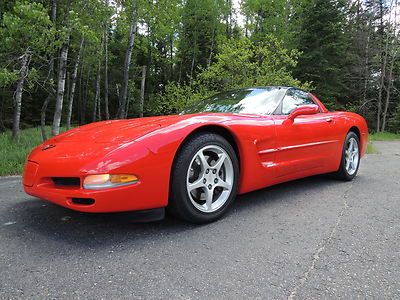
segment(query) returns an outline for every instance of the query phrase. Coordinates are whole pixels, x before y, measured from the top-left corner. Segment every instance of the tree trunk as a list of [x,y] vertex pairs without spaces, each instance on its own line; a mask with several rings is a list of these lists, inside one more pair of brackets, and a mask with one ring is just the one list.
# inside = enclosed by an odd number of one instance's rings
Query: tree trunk
[[182,71],[182,60],[181,58],[179,68],[178,83],[181,83]]
[[[364,77],[363,96],[362,105],[366,104],[367,98],[368,78],[369,74],[369,56],[370,38],[370,30],[368,30],[368,34],[367,39],[365,51],[365,68]],[[368,23],[371,24],[371,22]],[[370,29],[370,26],[369,27]]]
[[[42,106],[41,111],[41,131],[42,139],[44,142],[47,138],[46,129],[45,131],[46,121],[46,112],[48,105],[50,101],[54,96],[55,95],[55,91],[53,86],[54,82],[54,56],[53,53],[49,59],[49,70],[48,74],[51,79],[50,87],[50,91],[47,96]],[[52,0],[52,2],[51,13],[50,18],[55,26],[57,14],[57,0]]]
[[82,104],[82,124],[85,124],[86,122],[86,117],[87,101],[88,97],[89,83],[90,74],[91,70],[89,65],[87,72],[86,82],[84,86],[85,86],[84,90],[84,94]]
[[170,73],[169,80],[172,81],[173,81],[174,77],[174,73],[173,66],[174,68],[173,55],[173,36],[171,33],[170,38]]
[[195,62],[195,52],[193,52],[193,54],[191,66],[191,70],[190,77],[193,78],[193,74]]
[[[67,66],[68,55],[69,49],[69,43],[70,41],[72,28],[69,27],[67,31],[67,35],[65,40],[62,45],[60,51],[60,56],[58,73],[57,88],[56,100],[52,128],[52,136],[58,135],[60,131],[60,127],[62,115],[63,103],[65,90],[65,86]],[[68,0],[65,9],[65,16],[64,23],[67,24],[69,23],[70,12],[71,4],[71,0]]]
[[146,74],[147,66],[142,66],[142,77],[141,84],[140,101],[140,112],[139,116],[142,117],[143,117],[144,108],[144,104],[145,88]]
[[126,105],[125,114],[123,118],[126,119],[128,116],[130,100],[130,96],[128,93],[127,101]]
[[52,87],[52,92],[49,93],[44,102],[41,109],[41,131],[42,139],[43,141],[47,140],[47,136],[45,128],[46,122],[46,111],[49,103],[52,97],[55,93],[55,91]]
[[97,116],[99,120],[101,119],[100,108],[100,93],[101,73],[101,67],[102,57],[103,43],[104,39],[102,39],[100,46],[100,50],[99,57],[97,73],[96,84],[96,89],[94,103],[93,113],[92,117],[92,121],[95,122],[97,118]]
[[79,118],[79,123],[80,125],[83,124],[83,115],[82,117],[83,111],[83,100],[82,102],[83,95],[83,91],[84,83],[83,79],[84,75],[84,65],[85,51],[85,47],[83,47],[81,56],[80,61],[81,61],[80,65],[79,76],[79,90],[78,98]]
[[212,42],[210,52],[208,59],[208,68],[210,67],[213,53],[214,49],[215,32],[215,31],[216,30],[213,30],[212,37]]
[[65,88],[66,72],[66,68],[68,56],[69,46],[69,36],[66,42],[62,45],[60,55],[60,59],[58,75],[58,80],[57,93],[55,109],[53,120],[52,131],[52,136],[58,135],[60,131],[60,126],[62,114],[63,102]]
[[17,85],[15,93],[15,101],[14,112],[13,127],[12,134],[13,138],[19,137],[18,136],[20,132],[20,122],[22,102],[23,87],[24,87],[25,80],[28,74],[30,60],[31,54],[29,48],[27,48],[24,54],[20,57],[21,63],[20,75],[18,81],[17,80]]
[[[382,106],[382,104],[383,90],[385,86],[385,82],[384,81],[386,74],[386,70],[388,57],[389,47],[389,34],[386,35],[386,41],[384,41],[384,25],[383,21],[384,17],[383,8],[383,0],[380,0],[380,15],[381,37],[381,71],[380,84],[378,93],[377,106],[377,131],[378,133],[381,129]],[[391,14],[389,17],[388,23],[391,24]]]
[[4,118],[4,102],[5,102],[3,98],[1,102],[0,111],[0,133],[5,132],[6,130],[3,120]]
[[[64,95],[66,100],[69,100],[70,90],[70,80],[71,82],[70,74],[67,69],[66,76],[65,90]],[[61,127],[61,124],[60,125]]]
[[96,115],[98,112],[98,107],[100,95],[100,65],[98,68],[98,71],[96,79],[96,89],[94,103],[93,111],[92,116],[92,122],[96,122]]
[[229,14],[228,18],[229,20],[227,24],[227,36],[230,37],[232,36],[232,21],[233,17],[232,19],[233,7],[232,0],[227,0],[227,3],[229,7]]
[[398,49],[397,48],[397,42],[398,38],[397,33],[397,7],[398,1],[397,0],[395,1],[394,28],[393,27],[394,34],[394,41],[392,47],[392,61],[391,59],[388,77],[388,84],[386,96],[384,109],[382,117],[382,120],[381,131],[385,131],[386,128],[387,114],[390,102],[391,88],[392,90],[393,82],[393,71],[396,59]]
[[388,78],[389,81],[387,90],[385,104],[382,119],[382,123],[381,130],[382,132],[385,131],[386,127],[387,114],[390,101],[390,96],[393,83],[393,73],[394,61],[394,57],[390,68]]
[[130,66],[131,62],[131,58],[134,44],[137,27],[137,10],[136,6],[133,6],[132,21],[130,29],[128,45],[126,52],[125,60],[124,65],[123,79],[120,104],[118,111],[118,118],[124,118],[126,114],[127,100],[128,95],[129,73]]
[[52,3],[51,16],[50,16],[52,21],[55,23],[56,19],[57,11],[57,0],[52,0]]
[[[377,114],[376,118],[377,122],[376,131],[379,132],[380,130],[381,113],[382,109],[382,96],[384,85],[384,80],[386,69],[387,49],[388,41],[388,37],[386,40],[386,47],[384,47],[385,43],[384,42],[384,25],[383,20],[384,16],[383,9],[383,0],[380,0],[379,4],[380,6],[380,25],[381,33],[380,31],[381,37],[380,45],[381,65],[381,73],[379,89],[378,93],[377,106]],[[384,53],[384,49],[386,48],[385,55]]]
[[68,131],[71,127],[71,123],[72,111],[74,99],[76,84],[76,82],[81,55],[84,43],[84,38],[82,38],[80,44],[79,48],[78,53],[74,67],[72,76],[71,81],[71,89],[69,97],[69,100],[67,112],[67,120],[66,125]]
[[116,93],[119,100],[120,97],[120,93],[119,86],[116,82]]
[[108,80],[108,26],[107,26],[105,31],[104,42],[105,57],[104,76],[104,88],[105,110],[105,114],[106,120],[109,120],[110,119],[108,99],[109,94],[109,90],[108,85],[109,85]]

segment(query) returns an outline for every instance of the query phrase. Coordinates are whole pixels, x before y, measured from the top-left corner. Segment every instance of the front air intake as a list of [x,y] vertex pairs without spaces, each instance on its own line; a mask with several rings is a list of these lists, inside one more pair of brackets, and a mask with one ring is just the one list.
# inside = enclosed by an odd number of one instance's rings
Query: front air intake
[[95,200],[90,198],[72,198],[72,203],[82,205],[89,205],[94,204]]
[[52,180],[56,186],[65,187],[80,187],[80,178],[78,177],[51,177]]

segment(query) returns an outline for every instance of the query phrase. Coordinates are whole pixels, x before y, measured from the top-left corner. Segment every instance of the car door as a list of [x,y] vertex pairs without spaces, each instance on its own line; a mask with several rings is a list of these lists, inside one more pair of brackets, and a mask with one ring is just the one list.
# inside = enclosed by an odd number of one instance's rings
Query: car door
[[[332,134],[332,128],[335,122],[334,116],[328,112],[324,112],[310,94],[301,90],[292,88],[288,90],[274,114],[274,119],[276,134],[276,142],[277,148],[276,161],[277,165],[276,172],[276,177],[287,177],[294,178],[314,174],[321,173],[326,170],[329,164],[329,160],[332,156],[334,152],[333,144],[338,142]],[[312,115],[302,115],[298,116],[293,120],[288,119],[289,114],[297,107],[309,104],[314,104],[320,107],[320,112]]]

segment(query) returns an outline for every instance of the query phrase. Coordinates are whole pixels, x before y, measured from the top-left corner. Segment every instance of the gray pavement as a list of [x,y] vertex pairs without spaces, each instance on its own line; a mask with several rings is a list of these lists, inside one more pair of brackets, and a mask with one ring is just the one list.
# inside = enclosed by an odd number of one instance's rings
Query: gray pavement
[[400,298],[400,142],[374,142],[380,153],[366,156],[363,160],[358,177],[351,183],[338,182],[322,175],[276,186],[238,197],[234,207],[224,219],[212,224],[201,226],[188,225],[172,218],[159,222],[143,224],[131,223],[127,214],[111,214],[100,215],[77,213],[28,196],[23,193],[18,176],[0,179],[0,299],[31,298],[39,299],[48,298],[93,298],[194,299],[237,299],[252,298],[275,299],[351,299],[355,298],[390,299]]

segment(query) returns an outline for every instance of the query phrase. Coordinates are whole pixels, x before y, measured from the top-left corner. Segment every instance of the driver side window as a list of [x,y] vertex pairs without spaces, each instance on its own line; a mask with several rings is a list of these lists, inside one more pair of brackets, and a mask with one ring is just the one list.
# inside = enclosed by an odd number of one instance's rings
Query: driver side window
[[315,104],[310,95],[306,92],[299,90],[291,89],[289,90],[288,90],[283,100],[282,99],[281,110],[281,114],[285,115],[289,115],[296,107],[303,105],[311,104]]

